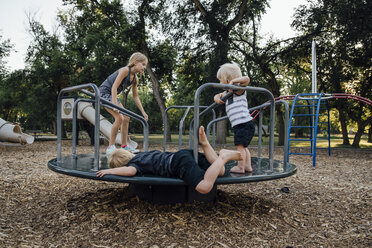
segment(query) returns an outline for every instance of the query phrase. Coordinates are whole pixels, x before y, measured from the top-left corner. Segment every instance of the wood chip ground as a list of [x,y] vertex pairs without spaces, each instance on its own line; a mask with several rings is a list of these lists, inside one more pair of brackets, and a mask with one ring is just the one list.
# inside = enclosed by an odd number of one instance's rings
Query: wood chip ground
[[[316,169],[312,167],[311,156],[291,156],[289,161],[297,166],[298,170],[296,175],[280,180],[234,185],[222,185],[218,187],[218,201],[211,203],[199,203],[179,205],[155,205],[142,201],[130,195],[127,184],[103,182],[71,177],[55,173],[47,168],[47,162],[56,157],[56,141],[47,141],[21,147],[0,147],[0,247],[168,247],[355,247],[372,247],[372,149],[333,149],[331,158],[323,149],[318,152]],[[91,153],[93,148],[85,144],[78,146],[78,153]],[[63,150],[66,155],[71,152],[71,142],[64,141]],[[275,159],[282,159],[284,149],[276,148]],[[281,192],[282,187],[288,187],[289,193]],[[256,157],[257,149],[251,148],[252,155]],[[162,149],[158,145],[149,149]]]

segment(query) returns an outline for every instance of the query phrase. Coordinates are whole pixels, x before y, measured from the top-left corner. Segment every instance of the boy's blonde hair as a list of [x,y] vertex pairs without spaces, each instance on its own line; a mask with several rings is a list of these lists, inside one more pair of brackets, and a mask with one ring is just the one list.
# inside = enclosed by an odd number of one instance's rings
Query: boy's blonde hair
[[126,166],[128,163],[135,155],[132,153],[123,149],[115,149],[109,157],[108,159],[108,163],[110,168],[115,168],[119,167]]
[[[147,65],[148,61],[148,59],[145,54],[138,52],[133,53],[130,57],[129,60],[129,61],[127,66],[131,67],[137,62],[145,62]],[[137,86],[138,84],[139,80],[136,74],[135,77],[135,82]]]
[[242,74],[240,68],[237,63],[232,62],[234,63],[226,63],[222,65],[219,69],[217,73],[217,78],[221,81],[225,82],[228,80],[230,81],[236,78],[241,77],[242,77]]

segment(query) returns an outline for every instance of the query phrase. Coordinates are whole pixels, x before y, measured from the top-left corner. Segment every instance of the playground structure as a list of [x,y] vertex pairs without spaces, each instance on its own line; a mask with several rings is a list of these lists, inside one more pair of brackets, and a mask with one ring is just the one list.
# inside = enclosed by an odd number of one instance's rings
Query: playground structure
[[[328,100],[338,98],[358,100],[368,105],[372,105],[372,100],[350,94],[338,93],[331,94],[323,93],[317,93],[316,76],[316,59],[315,44],[313,40],[312,49],[313,60],[312,77],[312,93],[306,93],[274,98],[271,92],[263,88],[253,87],[245,87],[207,83],[198,88],[195,94],[194,106],[171,106],[165,111],[164,122],[164,134],[163,151],[166,151],[166,122],[168,109],[187,109],[179,122],[179,150],[182,146],[182,133],[184,121],[191,108],[194,110],[194,119],[190,122],[189,133],[189,148],[193,149],[195,159],[198,151],[198,134],[199,119],[209,113],[213,113],[213,120],[208,123],[206,130],[208,140],[212,126],[212,147],[215,147],[215,123],[228,118],[226,116],[215,119],[214,109],[218,105],[214,103],[209,106],[199,106],[199,98],[201,93],[205,88],[212,87],[227,90],[245,90],[249,92],[265,94],[269,99],[266,103],[249,109],[254,120],[258,116],[258,153],[256,158],[252,158],[253,173],[247,173],[243,175],[231,175],[229,171],[231,163],[226,165],[226,172],[224,176],[218,178],[212,191],[206,195],[202,195],[185,185],[182,180],[175,178],[164,178],[152,176],[136,177],[124,177],[112,175],[107,175],[102,178],[97,178],[95,172],[100,169],[108,168],[106,155],[99,153],[99,131],[103,132],[112,128],[102,120],[100,113],[100,104],[109,108],[116,108],[122,113],[140,122],[143,126],[143,150],[148,151],[148,125],[144,118],[132,112],[117,106],[99,97],[99,91],[96,85],[88,84],[63,89],[58,96],[57,121],[57,158],[48,162],[48,167],[56,172],[74,176],[98,180],[129,183],[131,191],[136,194],[142,199],[157,203],[170,203],[198,201],[210,201],[216,198],[217,184],[225,184],[244,183],[277,179],[287,177],[296,173],[296,166],[289,163],[289,155],[309,155],[313,157],[313,168],[316,164],[316,151],[321,148],[317,147],[317,140],[325,138],[328,142],[328,154],[331,155],[330,137],[329,108]],[[73,134],[72,155],[63,157],[61,151],[61,100],[64,94],[73,91],[79,91],[89,97],[89,99],[80,98],[75,100],[73,104]],[[82,114],[95,126],[95,143],[94,154],[76,154],[76,117]],[[275,108],[276,104],[282,104],[285,109],[284,148],[283,161],[273,160],[274,144]],[[270,107],[269,154],[268,158],[261,158],[262,142],[263,111]],[[305,141],[310,142],[310,152],[293,152],[290,145],[299,141]],[[307,129],[310,136],[305,138],[291,138],[291,130]],[[290,115],[287,100],[293,100]],[[233,93],[227,93],[222,100],[227,99]],[[80,102],[84,102],[82,109],[78,111]],[[94,94],[90,92],[85,88],[93,88]],[[89,114],[84,114],[85,107],[89,110]],[[100,128],[100,124],[108,127]],[[318,137],[319,132],[324,137]],[[95,108],[91,107],[93,102]],[[322,120],[318,117],[326,118]]]
[[[76,111],[77,111],[77,119],[85,119],[93,125],[94,125],[95,121],[95,110],[92,104],[88,102],[84,102],[83,100],[78,100]],[[63,98],[61,103],[62,105],[62,120],[73,120],[73,107],[75,100],[74,98]],[[112,124],[111,122],[101,115],[99,116],[100,126],[100,132],[104,137],[105,139],[109,140]],[[137,148],[138,144],[132,140],[128,136],[127,145],[129,146],[134,150]],[[121,145],[121,134],[120,129],[114,142],[118,145]]]
[[[250,109],[252,111],[256,109],[261,110],[268,107],[270,108],[270,117],[269,154],[268,158],[261,157],[261,144],[259,144],[259,149],[258,156],[252,158],[252,164],[253,172],[244,174],[230,174],[230,168],[235,164],[232,162],[226,165],[226,172],[224,176],[217,178],[215,185],[211,192],[205,195],[200,194],[194,189],[185,184],[183,180],[176,178],[167,178],[150,175],[142,176],[127,177],[112,175],[106,175],[102,178],[96,177],[95,172],[108,167],[106,154],[99,154],[99,141],[98,141],[100,126],[100,106],[117,109],[122,113],[140,122],[143,127],[143,150],[148,152],[148,124],[144,118],[130,111],[113,104],[99,97],[99,90],[95,84],[86,84],[62,89],[58,96],[57,109],[57,158],[53,159],[48,162],[48,167],[55,172],[73,176],[91,179],[125,183],[129,183],[130,190],[141,199],[156,203],[180,203],[196,201],[212,201],[216,199],[217,191],[217,185],[222,184],[226,184],[245,183],[277,179],[287,177],[295,174],[297,170],[295,165],[288,163],[285,152],[283,156],[283,161],[274,160],[273,156],[274,152],[274,148],[275,104],[284,104],[286,111],[286,123],[288,123],[289,113],[288,104],[284,101],[279,101],[275,102],[272,93],[266,89],[255,87],[244,87],[211,83],[207,83],[198,88],[195,94],[194,104],[192,108],[194,109],[194,118],[190,127],[190,149],[193,149],[195,155],[198,151],[198,134],[199,120],[218,106],[215,103],[207,107],[199,106],[199,101],[200,95],[204,89],[212,87],[221,89],[244,90],[248,92],[265,94],[270,102]],[[93,122],[95,130],[94,154],[76,154],[76,121],[78,113],[78,107],[79,102],[94,103],[94,118]],[[91,98],[82,98],[76,99],[73,105],[73,124],[72,155],[66,156],[62,156],[61,134],[62,130],[61,126],[62,122],[61,114],[62,110],[62,100],[65,93],[78,91]],[[262,110],[261,113],[259,130],[259,136],[262,136]],[[222,118],[218,118],[208,124],[207,131],[209,133],[210,126]],[[94,93],[87,91],[86,88],[92,88]],[[223,99],[228,98],[233,93],[229,93]],[[204,108],[202,112],[198,110]]]
[[11,123],[6,121],[1,118],[0,119],[0,142],[6,142],[17,143],[20,145],[28,144],[32,144],[34,141],[34,136],[23,133],[21,127],[17,124]]

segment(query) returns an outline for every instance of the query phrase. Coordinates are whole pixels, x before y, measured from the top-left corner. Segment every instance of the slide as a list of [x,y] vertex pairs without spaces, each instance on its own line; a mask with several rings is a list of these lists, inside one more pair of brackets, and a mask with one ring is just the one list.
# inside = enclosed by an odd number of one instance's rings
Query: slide
[[22,133],[21,127],[19,125],[8,122],[0,118],[0,141],[3,142],[8,142],[24,144],[32,144],[34,141],[34,137],[31,135],[27,135],[29,134]]
[[[84,119],[88,120],[91,124],[95,125],[95,110],[92,105],[92,104],[84,102],[80,102],[78,105],[78,114],[80,114]],[[101,115],[100,116],[100,131],[105,137],[105,138],[109,139],[112,125],[108,120]],[[131,140],[128,136],[128,140],[127,145],[131,147],[132,149],[136,149],[138,145],[135,141]],[[116,138],[116,143],[117,145],[121,145],[121,137],[120,130]]]

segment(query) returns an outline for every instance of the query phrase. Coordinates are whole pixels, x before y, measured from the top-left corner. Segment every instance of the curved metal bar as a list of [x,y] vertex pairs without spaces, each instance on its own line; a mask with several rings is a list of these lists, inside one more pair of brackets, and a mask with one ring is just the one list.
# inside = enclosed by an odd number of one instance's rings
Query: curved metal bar
[[189,105],[184,113],[184,114],[181,119],[179,123],[179,139],[178,148],[179,150],[182,149],[182,136],[183,124],[185,119],[189,112],[191,108]]
[[[184,114],[184,115],[181,120],[179,126],[179,145],[180,147],[180,142],[182,147],[182,134],[183,122],[186,117],[186,116],[190,109],[190,106],[171,106],[167,108],[166,109],[164,113],[163,123],[164,127],[163,142],[163,152],[167,151],[166,150],[166,146],[167,142],[166,140],[167,132],[167,127],[168,111],[171,109],[180,109],[185,108],[187,109]],[[180,140],[181,138],[181,141]]]
[[[148,147],[149,143],[148,139],[149,133],[149,126],[146,120],[141,116],[131,111],[121,107],[111,102],[101,98],[98,95],[98,99],[101,101],[103,106],[113,109],[118,109],[120,113],[126,115],[139,121],[140,121],[143,126],[144,141],[143,142],[143,148],[145,152],[148,151]],[[90,92],[85,90],[81,90],[81,92],[89,96],[93,96],[95,95]],[[98,123],[99,121],[99,115],[98,117]],[[97,118],[96,116],[96,120],[97,122]],[[98,138],[96,139],[99,139],[99,135]]]
[[89,102],[94,103],[94,100],[90,99],[83,99],[79,98],[74,101],[73,111],[72,128],[72,153],[73,157],[76,157],[76,150],[77,142],[76,142],[78,138],[77,135],[77,124],[78,106],[79,102]]
[[[207,138],[209,141],[210,127],[212,124],[214,128],[215,127],[215,123],[220,122],[218,121],[222,121],[229,118],[226,116],[222,116],[224,117],[220,117],[216,119],[214,119],[207,124],[206,132]],[[212,145],[212,146],[215,150],[215,141]],[[215,131],[215,130],[212,131],[214,135]]]
[[[194,102],[194,116],[195,121],[194,126],[194,132],[193,136],[194,136],[193,146],[194,156],[197,163],[198,142],[197,135],[197,131],[199,124],[199,105],[200,95],[203,90],[208,87],[220,88],[221,89],[241,90],[245,90],[249,92],[254,92],[263,93],[267,95],[269,99],[270,103],[270,131],[269,150],[269,154],[270,168],[272,171],[273,165],[274,138],[275,108],[275,102],[274,97],[270,91],[264,88],[256,87],[244,86],[246,87],[232,85],[213,83],[206,83],[199,87],[195,93]],[[218,104],[214,103],[201,113],[201,117],[205,113],[211,108],[215,108]],[[232,93],[227,94],[221,99],[223,100],[229,97]]]
[[[203,112],[199,114],[199,117],[201,117],[208,113],[208,112],[212,111],[212,121],[216,119],[216,114],[214,109],[209,106],[208,107],[204,106],[200,106],[200,108],[206,108],[206,110],[202,111]],[[189,140],[189,148],[192,149],[193,131],[194,123],[194,119],[192,119],[190,123],[190,128],[189,126],[190,131]],[[215,141],[216,125],[213,125],[212,140],[212,147],[215,148]],[[207,133],[207,137],[209,141],[209,133]],[[214,106],[217,107],[217,105]],[[225,99],[224,97],[223,99]]]
[[[166,149],[166,145],[167,143],[166,139],[167,131],[166,129],[167,125],[166,121],[168,117],[168,110],[172,109],[172,108],[176,109],[180,109],[185,108],[187,109],[184,114],[179,123],[179,149],[183,148],[182,147],[182,132],[184,121],[189,111],[193,106],[177,105],[179,106],[172,106],[168,107],[165,111],[163,120],[165,121],[163,122],[164,128],[163,146],[163,150],[165,153]],[[191,126],[192,128],[193,119],[190,123],[190,124],[189,146],[191,146],[191,139],[192,131]],[[212,145],[216,144],[215,143],[215,134],[213,134],[212,140],[213,138]],[[213,118],[214,120],[216,115],[214,110],[212,110],[213,116]],[[200,108],[207,108],[207,106],[200,106]],[[213,130],[215,133],[215,127],[214,125],[214,130]]]
[[96,108],[95,111],[96,116],[95,117],[96,124],[95,127],[95,135],[94,156],[95,160],[94,164],[94,168],[98,170],[99,164],[99,123],[100,107],[99,109],[100,103],[100,92],[98,88],[95,84],[90,83],[88,84],[78,85],[62,89],[58,94],[57,103],[57,163],[62,163],[62,151],[61,153],[62,145],[62,129],[61,106],[61,101],[64,94],[70,92],[79,90],[87,88],[92,88],[95,94],[93,95]]
[[[287,140],[288,135],[289,111],[289,107],[288,103],[284,100],[278,100],[274,102],[276,103],[274,104],[283,104],[285,108],[285,121],[284,119],[285,124],[284,137],[285,137],[284,142],[284,158],[283,162],[284,170],[286,169],[287,165],[287,159],[288,155],[286,151],[288,150],[288,138]],[[259,110],[259,122],[258,131],[259,135],[258,146],[258,154],[257,156],[259,160],[261,157],[261,147],[262,141],[261,143],[262,133],[262,114],[264,109],[268,106],[270,106],[270,103],[266,103],[250,108],[249,109],[250,113],[252,111]],[[213,120],[212,121],[208,123],[206,131],[207,132],[207,136],[208,138],[210,127],[211,125],[228,118],[227,116],[223,116]],[[214,145],[213,148],[215,148]]]

